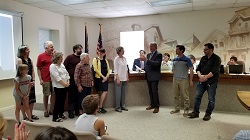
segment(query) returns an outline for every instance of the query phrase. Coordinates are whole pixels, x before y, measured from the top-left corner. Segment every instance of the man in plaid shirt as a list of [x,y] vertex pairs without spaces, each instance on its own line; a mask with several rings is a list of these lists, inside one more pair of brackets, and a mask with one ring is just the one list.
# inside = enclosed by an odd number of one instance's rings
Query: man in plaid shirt
[[81,61],[76,66],[74,76],[75,83],[78,89],[79,93],[79,114],[82,114],[83,112],[83,110],[81,106],[82,100],[88,95],[90,95],[92,88],[92,87],[94,84],[93,79],[92,72],[89,65],[89,61],[90,59],[88,54],[87,53],[83,53],[80,55],[80,59]]

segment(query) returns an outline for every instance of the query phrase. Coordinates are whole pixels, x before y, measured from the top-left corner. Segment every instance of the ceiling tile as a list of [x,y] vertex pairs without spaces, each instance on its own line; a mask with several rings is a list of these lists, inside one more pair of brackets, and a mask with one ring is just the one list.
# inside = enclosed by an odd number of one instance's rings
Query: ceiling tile
[[54,7],[61,6],[63,5],[53,1],[44,1],[42,2],[30,3],[29,5],[41,8],[50,7]]
[[171,5],[167,6],[153,7],[156,11],[161,10],[167,9],[165,10],[170,9],[181,9],[188,8],[192,8],[192,4],[190,3],[186,4],[185,4]]
[[128,5],[141,4],[146,3],[145,0],[112,0],[108,1],[104,1],[103,3],[108,6],[115,6],[124,5]]
[[49,1],[47,0],[14,0],[22,3],[24,3],[28,4],[29,3],[33,3],[45,1]]
[[109,12],[116,11],[116,10],[110,7],[99,7],[95,8],[90,8],[82,9],[81,11],[88,13],[91,12]]
[[70,5],[68,6],[74,9],[78,9],[91,8],[106,7],[106,5],[100,2],[95,2],[94,3],[90,3],[80,4],[74,5]]
[[177,9],[165,9],[157,10],[158,13],[170,13],[179,12],[183,12],[192,11],[193,10],[190,6],[189,8],[185,8],[179,9],[181,8]]
[[57,7],[48,7],[44,8],[44,9],[55,12],[64,11],[66,11],[75,10],[70,7],[66,6],[59,6]]

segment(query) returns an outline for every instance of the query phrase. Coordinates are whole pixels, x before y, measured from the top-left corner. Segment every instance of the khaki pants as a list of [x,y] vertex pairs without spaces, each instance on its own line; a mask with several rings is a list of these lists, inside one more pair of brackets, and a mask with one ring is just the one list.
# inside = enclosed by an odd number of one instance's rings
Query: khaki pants
[[181,92],[183,96],[184,106],[184,110],[188,111],[189,109],[190,104],[189,97],[189,79],[185,79],[181,80],[173,79],[173,92],[174,96],[175,110],[180,110],[180,94]]

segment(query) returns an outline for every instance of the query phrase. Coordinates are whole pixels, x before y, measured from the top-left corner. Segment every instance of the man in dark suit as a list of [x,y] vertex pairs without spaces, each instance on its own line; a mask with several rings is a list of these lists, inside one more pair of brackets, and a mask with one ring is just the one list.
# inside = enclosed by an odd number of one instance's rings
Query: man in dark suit
[[133,71],[136,71],[136,66],[137,66],[143,70],[144,70],[145,61],[142,60],[143,56],[145,56],[146,52],[144,50],[140,50],[139,53],[140,57],[134,60],[133,67]]
[[146,63],[144,69],[146,73],[145,72],[145,77],[147,81],[149,91],[150,99],[150,105],[145,109],[148,110],[154,109],[153,113],[157,113],[159,112],[159,108],[160,102],[159,104],[158,89],[158,85],[159,81],[161,78],[161,69],[162,55],[161,53],[157,51],[157,45],[154,41],[153,43],[150,43],[150,49],[151,53],[148,54],[146,58],[145,56],[143,59]]

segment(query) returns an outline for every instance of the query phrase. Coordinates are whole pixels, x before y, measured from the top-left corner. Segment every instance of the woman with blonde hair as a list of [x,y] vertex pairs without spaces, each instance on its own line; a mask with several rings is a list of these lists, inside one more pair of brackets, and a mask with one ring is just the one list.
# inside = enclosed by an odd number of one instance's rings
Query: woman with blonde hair
[[61,52],[57,52],[53,55],[52,59],[52,63],[50,66],[50,74],[52,82],[52,86],[54,87],[55,95],[55,103],[53,113],[53,117],[52,121],[57,122],[62,122],[63,120],[68,118],[63,114],[64,112],[64,105],[66,98],[67,92],[67,88],[69,85],[69,80],[70,78],[68,73],[65,67],[62,62],[63,60],[63,55]]

